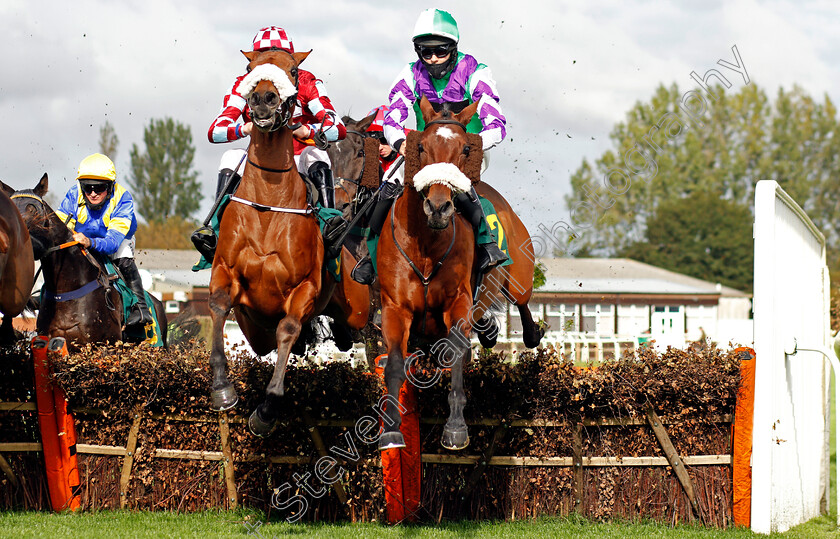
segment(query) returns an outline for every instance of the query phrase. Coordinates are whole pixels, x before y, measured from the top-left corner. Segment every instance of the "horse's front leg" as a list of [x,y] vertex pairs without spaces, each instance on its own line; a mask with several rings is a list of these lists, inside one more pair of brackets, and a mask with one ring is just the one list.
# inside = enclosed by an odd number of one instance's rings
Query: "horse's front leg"
[[456,307],[444,315],[444,322],[450,329],[446,339],[435,344],[432,351],[437,354],[439,365],[451,368],[451,386],[448,398],[450,409],[450,414],[444,427],[441,442],[446,449],[459,450],[466,448],[469,443],[468,430],[463,413],[467,401],[463,385],[463,372],[465,363],[470,357],[471,350],[469,336],[471,332],[471,327],[469,314],[471,305],[471,297],[468,293],[458,300]]
[[234,388],[227,375],[227,360],[224,349],[224,323],[232,307],[231,298],[226,290],[219,288],[212,292],[209,298],[209,307],[211,312],[212,326],[212,347],[209,361],[212,369],[213,376],[211,398],[211,409],[218,411],[227,410],[233,408],[239,400]]
[[405,447],[404,435],[400,432],[401,419],[399,399],[400,390],[406,379],[405,368],[405,358],[411,320],[411,313],[392,304],[388,306],[388,302],[384,302],[382,310],[382,331],[387,350],[387,362],[384,372],[384,377],[387,390],[387,397],[380,401],[380,408],[383,403],[385,407],[383,419],[384,431],[379,438],[379,450],[394,448]]
[[281,400],[285,392],[284,379],[288,360],[292,347],[300,335],[303,320],[311,317],[317,296],[317,287],[311,283],[304,283],[291,294],[286,304],[287,315],[281,319],[276,329],[277,349],[277,359],[272,377],[266,389],[266,400],[256,408],[249,418],[249,428],[254,435],[261,436],[267,436],[271,431],[280,414],[280,408]]

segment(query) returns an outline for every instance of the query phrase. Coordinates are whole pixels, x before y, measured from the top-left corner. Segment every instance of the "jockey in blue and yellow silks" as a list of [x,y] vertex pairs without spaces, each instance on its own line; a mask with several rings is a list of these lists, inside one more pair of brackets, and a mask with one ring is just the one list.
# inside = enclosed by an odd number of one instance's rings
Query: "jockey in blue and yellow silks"
[[134,260],[135,233],[137,226],[132,195],[116,181],[115,165],[106,155],[96,153],[87,157],[80,164],[77,175],[78,183],[69,189],[56,213],[74,233],[74,239],[83,246],[110,258],[119,269],[132,291],[137,297],[137,303],[126,321],[126,326],[145,325],[154,321],[146,303],[142,282]]

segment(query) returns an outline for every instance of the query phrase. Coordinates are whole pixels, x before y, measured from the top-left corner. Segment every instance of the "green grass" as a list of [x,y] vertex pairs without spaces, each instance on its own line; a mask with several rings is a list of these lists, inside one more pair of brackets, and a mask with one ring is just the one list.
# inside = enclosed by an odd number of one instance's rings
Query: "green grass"
[[[388,526],[375,523],[355,524],[298,524],[274,523],[265,524],[256,529],[246,526],[246,522],[252,525],[262,520],[258,514],[245,512],[210,512],[186,514],[139,512],[103,512],[77,514],[61,514],[12,512],[0,513],[0,537],[91,538],[117,539],[121,538],[194,537],[206,538],[247,537],[314,537],[360,539],[364,538],[521,537],[569,538],[575,537],[630,538],[665,537],[686,538],[724,538],[761,537],[746,529],[717,530],[687,525],[674,527],[652,522],[630,523],[596,523],[577,516],[510,522],[465,522],[417,525]],[[824,518],[812,521],[775,537],[802,538],[840,536],[840,532],[833,532],[830,519]]]

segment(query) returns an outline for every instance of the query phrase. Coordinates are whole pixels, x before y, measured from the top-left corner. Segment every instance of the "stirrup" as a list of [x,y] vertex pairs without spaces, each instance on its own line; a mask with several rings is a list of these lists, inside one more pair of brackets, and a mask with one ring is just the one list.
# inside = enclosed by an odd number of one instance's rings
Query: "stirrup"
[[370,285],[375,281],[376,276],[370,256],[368,255],[358,261],[351,272],[351,278],[358,283],[365,285]]
[[208,262],[212,262],[213,258],[214,258],[217,245],[217,238],[213,229],[207,226],[203,226],[192,233],[191,240],[195,247],[199,252]]
[[493,268],[509,260],[509,258],[496,244],[491,242],[492,243],[482,244],[479,245],[480,250],[478,267],[479,273],[485,273],[489,271]]

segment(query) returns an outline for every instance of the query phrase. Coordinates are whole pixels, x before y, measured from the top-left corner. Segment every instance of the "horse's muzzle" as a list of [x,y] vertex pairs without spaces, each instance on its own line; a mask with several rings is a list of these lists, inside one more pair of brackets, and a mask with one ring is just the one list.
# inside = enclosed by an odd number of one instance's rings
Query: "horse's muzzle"
[[439,230],[447,228],[451,220],[455,210],[452,201],[447,199],[437,206],[427,197],[423,203],[423,208],[427,218],[427,223],[430,228]]

